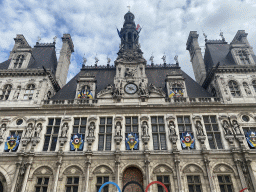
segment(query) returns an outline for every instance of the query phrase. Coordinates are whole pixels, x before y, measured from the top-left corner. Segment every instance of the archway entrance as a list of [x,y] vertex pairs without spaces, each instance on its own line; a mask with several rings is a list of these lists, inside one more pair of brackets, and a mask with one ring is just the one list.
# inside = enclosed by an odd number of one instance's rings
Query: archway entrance
[[1,181],[0,182],[0,192],[3,192],[3,185]]
[[[123,174],[123,188],[125,185],[125,188],[123,192],[142,192],[144,191],[140,188],[143,187],[143,175],[141,171],[138,168],[134,167],[130,167],[126,169]],[[127,183],[128,185],[126,185]],[[129,181],[129,184],[128,183]]]

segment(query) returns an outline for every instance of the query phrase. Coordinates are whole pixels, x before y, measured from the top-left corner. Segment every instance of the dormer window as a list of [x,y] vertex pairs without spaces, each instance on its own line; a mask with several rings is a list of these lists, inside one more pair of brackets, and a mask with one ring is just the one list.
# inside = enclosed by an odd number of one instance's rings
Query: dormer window
[[240,59],[242,64],[246,65],[250,64],[249,57],[249,55],[247,51],[245,50],[239,50],[238,53]]
[[0,100],[8,100],[12,87],[12,85],[8,84],[4,86],[2,91],[2,95],[0,95]]
[[26,89],[25,91],[24,98],[26,100],[32,100],[34,91],[35,89],[35,85],[33,84],[29,84]]
[[86,85],[84,86],[83,86],[81,90],[78,94],[78,98],[82,98],[82,99],[86,98],[89,99],[87,98],[93,99],[93,94],[92,94],[90,86]]
[[182,82],[177,82],[179,83],[170,83],[170,90],[169,97],[175,96],[173,97],[183,97],[184,91],[184,86]]
[[241,94],[238,83],[236,81],[232,80],[230,81],[229,81],[228,85],[232,96],[236,97],[241,96]]
[[15,61],[14,64],[14,68],[17,68],[15,69],[20,68],[21,68],[22,65],[25,57],[23,56],[25,55],[18,55],[18,56]]

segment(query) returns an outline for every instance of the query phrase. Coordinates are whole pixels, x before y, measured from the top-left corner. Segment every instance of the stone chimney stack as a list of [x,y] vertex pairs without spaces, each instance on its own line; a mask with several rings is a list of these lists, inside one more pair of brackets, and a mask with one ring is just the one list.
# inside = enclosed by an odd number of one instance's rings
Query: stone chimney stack
[[198,36],[199,36],[196,31],[190,31],[190,33],[186,44],[187,48],[185,49],[189,50],[192,64],[195,77],[196,81],[201,85],[202,85],[206,77],[206,71],[204,61],[202,56],[201,49],[199,46],[198,41]]
[[56,72],[56,78],[61,88],[62,87],[66,84],[66,82],[68,73],[70,62],[70,60],[72,52],[74,52],[74,47],[73,42],[71,38],[70,34],[63,34],[62,41],[63,42],[62,47],[60,53],[59,60]]

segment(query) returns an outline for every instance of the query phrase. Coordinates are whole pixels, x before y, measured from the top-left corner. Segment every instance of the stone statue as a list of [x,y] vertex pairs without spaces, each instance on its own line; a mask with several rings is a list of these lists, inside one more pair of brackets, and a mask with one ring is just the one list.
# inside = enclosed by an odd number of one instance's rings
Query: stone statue
[[244,85],[243,83],[244,89],[247,95],[250,95],[251,93],[250,89],[247,83],[245,83]]
[[225,135],[233,135],[233,132],[230,126],[226,120],[224,120],[222,124],[223,130],[224,128]]
[[149,60],[151,61],[151,65],[152,64],[155,62],[153,61],[154,57],[153,54],[152,54]]
[[29,125],[28,123],[28,126],[26,130],[25,136],[26,138],[30,138],[32,135],[33,127],[31,126],[33,126],[31,122]]
[[17,100],[19,98],[20,90],[21,92],[21,87],[19,85],[14,93],[13,98],[15,100]]
[[136,72],[136,68],[132,70],[129,70],[129,68],[126,68],[125,75],[125,77],[134,77],[134,76]]
[[67,137],[68,125],[67,123],[64,123],[61,131],[61,137]]
[[121,95],[121,91],[122,85],[121,79],[120,81],[117,81],[116,85],[115,94],[117,95]]
[[197,135],[200,136],[204,136],[204,133],[202,123],[200,121],[196,121],[195,128],[196,126],[197,131]]
[[3,135],[6,130],[6,124],[2,124],[0,130],[0,137],[1,139]]
[[142,79],[142,83],[141,81],[139,85],[140,95],[148,95],[148,91],[146,82]]
[[88,129],[89,129],[88,137],[94,137],[95,123],[93,122],[91,122]]
[[144,121],[142,125],[142,130],[143,136],[148,136],[148,129],[149,129],[148,125],[146,121]]
[[174,59],[176,62],[176,64],[180,63],[178,61],[178,55],[175,55]]
[[37,125],[35,129],[35,137],[40,137],[40,133],[42,129],[42,124],[41,123],[37,124]]
[[232,121],[233,125],[232,123],[234,131],[234,132],[239,135],[240,134],[241,134],[240,128],[238,127],[240,127],[237,121],[235,120]]
[[115,135],[117,136],[121,136],[121,132],[122,128],[121,123],[120,121],[117,121],[115,128]]
[[97,56],[96,54],[95,61],[95,65],[97,65],[99,60],[97,57]]
[[166,56],[165,53],[161,59],[163,59],[164,65],[166,62]]
[[170,121],[168,126],[168,128],[169,126],[170,136],[176,136],[176,134],[175,125],[173,121]]
[[109,65],[111,61],[111,59],[107,57],[107,64]]

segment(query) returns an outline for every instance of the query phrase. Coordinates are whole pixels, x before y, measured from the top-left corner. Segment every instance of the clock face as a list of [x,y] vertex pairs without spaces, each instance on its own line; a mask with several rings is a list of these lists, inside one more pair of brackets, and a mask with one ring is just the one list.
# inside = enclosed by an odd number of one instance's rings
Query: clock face
[[129,83],[131,84],[127,84],[124,89],[125,89],[125,92],[129,94],[133,94],[136,93],[138,88],[137,87],[135,84]]

